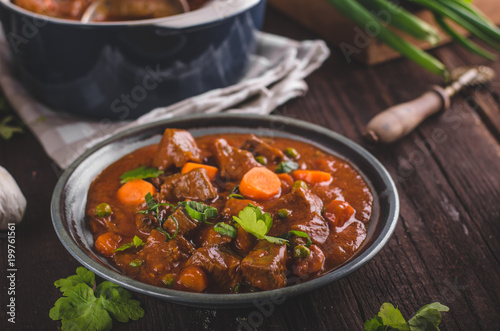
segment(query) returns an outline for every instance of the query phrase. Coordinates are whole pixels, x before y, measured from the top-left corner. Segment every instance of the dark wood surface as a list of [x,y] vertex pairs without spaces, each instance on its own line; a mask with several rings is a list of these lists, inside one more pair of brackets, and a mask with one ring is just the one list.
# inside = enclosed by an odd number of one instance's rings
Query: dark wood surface
[[[423,304],[438,301],[450,307],[450,312],[444,314],[441,330],[500,330],[500,77],[491,84],[455,98],[451,109],[428,120],[405,139],[389,146],[369,147],[362,142],[363,126],[379,111],[389,106],[419,96],[429,85],[440,83],[438,79],[406,60],[397,60],[371,69],[355,63],[348,65],[338,50],[332,47],[332,55],[321,69],[312,74],[307,80],[310,90],[305,97],[293,100],[274,112],[321,125],[340,133],[365,146],[385,165],[397,183],[401,202],[401,215],[396,231],[388,244],[373,260],[353,274],[331,285],[271,307],[231,310],[210,310],[180,306],[142,295],[135,295],[146,311],[145,317],[138,321],[125,324],[115,322],[116,330],[236,330],[245,325],[258,324],[258,330],[362,330],[364,321],[376,313],[383,302],[397,304],[405,317],[411,317]],[[24,221],[16,228],[17,250],[16,325],[6,324],[6,241],[0,241],[1,292],[0,297],[0,329],[33,330],[56,330],[61,324],[49,319],[49,310],[60,295],[53,285],[54,280],[72,275],[79,264],[61,245],[52,227],[49,208],[52,191],[60,173],[30,133],[24,133],[7,142],[0,141],[0,163],[16,178],[28,201],[28,209]],[[264,30],[301,40],[317,37],[275,11],[269,8]],[[500,63],[489,63],[453,45],[447,45],[432,52],[451,67],[473,64],[489,64],[500,74]]]

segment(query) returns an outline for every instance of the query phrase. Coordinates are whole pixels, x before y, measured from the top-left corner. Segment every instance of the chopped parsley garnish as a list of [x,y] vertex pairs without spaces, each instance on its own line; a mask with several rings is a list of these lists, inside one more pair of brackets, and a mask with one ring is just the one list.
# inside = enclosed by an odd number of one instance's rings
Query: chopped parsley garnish
[[288,240],[281,238],[274,237],[266,235],[272,227],[273,223],[273,219],[269,213],[264,213],[257,207],[250,204],[238,213],[238,217],[233,216],[234,221],[236,221],[244,230],[253,235],[259,239],[264,239],[272,243],[279,244],[286,244]]
[[228,224],[222,222],[218,222],[214,227],[214,230],[221,235],[224,235],[234,239],[236,236],[237,230],[232,226]]
[[230,199],[240,199],[240,200],[244,199],[244,196],[240,194],[232,193],[234,194],[231,194],[227,197]]
[[94,273],[83,267],[78,267],[75,275],[55,281],[55,286],[63,292],[63,296],[56,301],[54,307],[50,310],[49,315],[52,320],[62,320],[62,331],[77,330],[93,330],[98,331],[107,330],[111,330],[113,324],[112,319],[113,318],[120,322],[126,323],[130,320],[137,320],[144,316],[144,311],[140,305],[140,302],[132,299],[132,294],[119,286],[108,281],[104,281],[96,286]]
[[138,236],[134,236],[133,240],[132,241],[125,244],[116,249],[114,252],[123,251],[129,248],[138,248],[144,246],[145,244]]
[[280,163],[275,171],[275,172],[279,174],[284,173],[289,173],[299,168],[299,165],[296,163],[292,161],[285,161]]
[[148,168],[144,166],[140,167],[135,169],[127,172],[123,174],[120,177],[122,185],[123,184],[129,181],[135,180],[137,179],[156,178],[165,172],[161,171],[156,168]]
[[439,325],[442,319],[441,312],[445,312],[449,311],[449,308],[437,302],[423,306],[407,323],[399,310],[390,303],[384,303],[381,307],[379,313],[364,323],[364,331],[383,331],[392,329],[396,329],[402,331],[439,331]]

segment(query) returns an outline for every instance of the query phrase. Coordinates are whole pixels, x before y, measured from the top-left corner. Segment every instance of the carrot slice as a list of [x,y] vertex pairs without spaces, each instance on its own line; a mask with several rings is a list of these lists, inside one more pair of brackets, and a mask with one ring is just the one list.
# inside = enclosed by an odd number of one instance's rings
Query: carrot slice
[[331,174],[326,172],[315,170],[296,170],[291,173],[293,177],[294,177],[299,180],[312,184],[327,182],[331,180]]
[[334,227],[342,227],[351,217],[354,213],[354,209],[348,202],[339,200],[333,200],[326,206],[323,215]]
[[208,285],[208,278],[204,270],[196,266],[191,265],[182,271],[179,277],[178,284],[184,289],[188,291],[200,293],[206,289]]
[[239,189],[242,195],[251,199],[266,200],[271,198],[279,194],[281,189],[281,181],[277,174],[264,167],[255,167],[248,171],[243,177],[240,183]]
[[219,170],[218,168],[212,166],[201,164],[189,162],[185,164],[181,170],[181,173],[186,173],[192,170],[197,168],[201,168],[205,169],[210,180],[213,181]]
[[111,232],[107,232],[99,236],[95,242],[94,246],[98,253],[104,256],[109,257],[113,255],[115,250],[119,247],[120,242],[123,238],[121,236],[115,233]]
[[119,188],[117,192],[117,197],[120,202],[126,205],[138,205],[145,201],[145,197],[148,193],[155,194],[156,190],[154,186],[150,183],[141,179],[136,179],[138,180],[133,180],[126,183]]

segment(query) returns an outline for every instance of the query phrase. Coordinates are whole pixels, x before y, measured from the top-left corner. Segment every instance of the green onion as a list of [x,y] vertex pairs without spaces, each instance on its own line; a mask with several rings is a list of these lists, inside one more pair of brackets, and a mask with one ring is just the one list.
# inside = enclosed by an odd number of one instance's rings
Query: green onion
[[444,64],[429,54],[419,49],[394,33],[381,24],[377,18],[355,0],[327,0],[333,5],[344,15],[352,20],[356,23],[364,27],[371,23],[378,31],[377,38],[400,53],[423,67],[433,73],[447,78],[448,73]]
[[297,163],[290,161],[285,161],[280,163],[275,171],[275,172],[279,174],[282,173],[289,173],[299,168],[299,166]]
[[240,200],[244,199],[244,196],[240,194],[231,194],[227,197],[230,199],[240,199]]
[[396,4],[386,0],[359,0],[364,6],[373,11],[382,12],[386,12],[390,15],[389,20],[387,23],[405,33],[412,36],[417,39],[428,41],[431,45],[435,45],[439,42],[440,38],[437,30],[433,27],[409,12],[405,10]]
[[268,163],[267,158],[266,158],[263,156],[259,156],[255,157],[255,159],[258,163],[262,165],[266,165]]
[[284,150],[285,155],[293,159],[295,159],[299,157],[299,154],[296,149],[289,147]]
[[304,181],[298,180],[297,181],[296,180],[292,186],[292,190],[299,188],[302,188],[307,190],[308,188],[307,184]]
[[201,222],[205,222],[210,224],[212,223],[205,221],[209,218],[216,218],[218,214],[217,209],[213,207],[198,202],[192,201],[186,201],[178,204],[178,206],[184,205],[187,213],[194,219]]
[[448,34],[451,38],[460,44],[465,48],[482,56],[490,60],[495,61],[497,57],[496,55],[484,49],[478,45],[464,37],[457,32],[446,23],[442,15],[435,14],[435,19],[436,23],[440,26],[442,30]]
[[232,226],[222,222],[219,222],[214,226],[214,230],[218,233],[222,235],[224,235],[234,239],[236,236],[237,230]]
[[95,214],[99,217],[106,217],[112,214],[112,210],[109,204],[105,203],[102,203],[98,205],[95,210]]

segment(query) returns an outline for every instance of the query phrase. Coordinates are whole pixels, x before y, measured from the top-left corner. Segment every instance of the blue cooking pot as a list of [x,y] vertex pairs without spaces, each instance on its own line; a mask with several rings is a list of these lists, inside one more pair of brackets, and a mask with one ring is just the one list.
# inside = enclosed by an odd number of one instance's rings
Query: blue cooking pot
[[40,101],[53,109],[93,117],[125,120],[135,118],[157,107],[166,106],[201,93],[233,84],[241,78],[256,47],[256,32],[261,28],[265,9],[265,0],[215,0],[195,11],[163,18],[135,21],[93,23],[89,24],[39,15],[23,9],[6,0],[0,0],[0,18],[11,53],[15,73],[24,86]]

